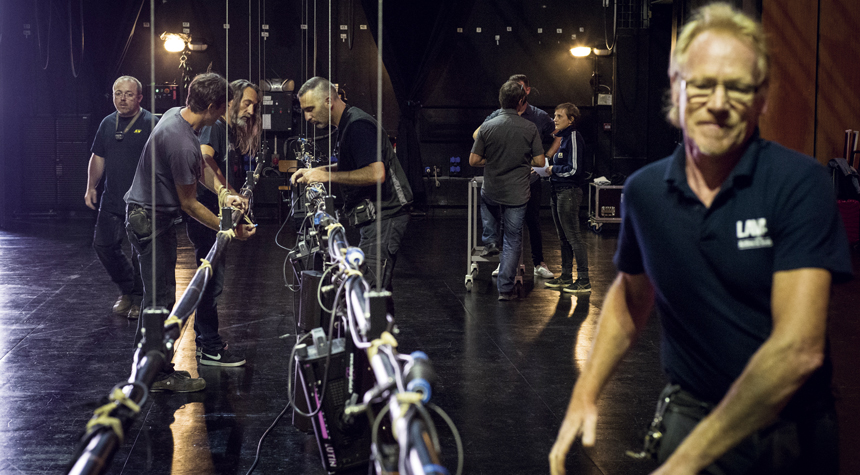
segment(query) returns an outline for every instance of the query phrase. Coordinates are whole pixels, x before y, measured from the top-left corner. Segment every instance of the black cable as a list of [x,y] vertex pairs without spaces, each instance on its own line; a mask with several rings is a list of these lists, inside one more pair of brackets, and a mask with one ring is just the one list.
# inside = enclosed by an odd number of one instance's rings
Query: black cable
[[[74,78],[78,78],[78,73],[75,66],[73,47],[72,20],[72,13],[71,0],[68,0],[69,26],[70,61],[72,72]],[[83,4],[83,0],[79,0],[80,10],[81,45],[81,50],[80,61],[82,66],[84,51],[84,23]]]
[[[53,11],[49,5],[48,11],[49,15],[48,28],[48,32],[45,50],[46,52],[45,64],[41,69],[46,70],[49,64],[50,52],[51,25],[52,23]],[[37,42],[39,49],[39,58],[41,59],[42,55],[41,34],[41,23],[39,17],[39,7],[38,9],[39,0],[34,1],[35,13],[35,19],[37,34]]]
[[461,437],[452,419],[438,406],[432,403],[427,403],[426,406],[441,416],[451,430],[454,437],[458,452],[458,466],[456,475],[461,475],[464,461],[464,452]]
[[269,427],[264,433],[259,440],[254,461],[250,468],[246,473],[246,475],[250,475],[254,470],[259,462],[262,444],[265,438],[277,424],[281,418],[291,406],[291,402],[288,401],[287,405],[284,408],[276,417],[272,423]]
[[148,0],[141,0],[141,4],[134,22],[118,62],[113,76],[117,77],[121,68],[131,43],[136,30],[136,26],[140,17],[142,10],[147,1]]

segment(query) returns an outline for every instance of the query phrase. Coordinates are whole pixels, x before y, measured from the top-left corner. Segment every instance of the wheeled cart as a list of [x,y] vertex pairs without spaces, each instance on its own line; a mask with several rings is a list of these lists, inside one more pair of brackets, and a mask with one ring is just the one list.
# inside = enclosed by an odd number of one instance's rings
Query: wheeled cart
[[[481,234],[478,231],[478,224],[480,221],[480,191],[483,181],[483,176],[473,177],[469,182],[469,186],[467,204],[468,204],[467,215],[468,222],[467,241],[467,273],[465,277],[465,286],[467,291],[471,291],[473,286],[473,280],[478,274],[478,262],[482,262],[499,263],[499,256],[485,257],[480,257],[485,247],[479,244]],[[519,265],[515,281],[515,285],[522,285],[524,272],[523,258],[521,251]]]
[[588,224],[592,232],[597,233],[601,233],[603,224],[608,223],[621,223],[621,204],[623,200],[623,186],[603,185],[599,185],[595,183],[589,183],[588,206]]

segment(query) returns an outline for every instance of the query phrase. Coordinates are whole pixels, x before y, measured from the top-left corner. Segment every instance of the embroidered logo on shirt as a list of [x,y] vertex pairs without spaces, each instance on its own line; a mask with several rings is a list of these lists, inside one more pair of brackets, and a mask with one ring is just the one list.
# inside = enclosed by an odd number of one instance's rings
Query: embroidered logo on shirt
[[738,240],[738,249],[743,250],[772,247],[773,243],[770,237],[767,236],[768,231],[766,218],[739,220],[736,223],[736,233]]
[[136,134],[138,134],[142,132],[142,129],[135,129],[134,132]]
[[558,158],[563,158],[563,154],[562,152],[558,152],[557,155]]

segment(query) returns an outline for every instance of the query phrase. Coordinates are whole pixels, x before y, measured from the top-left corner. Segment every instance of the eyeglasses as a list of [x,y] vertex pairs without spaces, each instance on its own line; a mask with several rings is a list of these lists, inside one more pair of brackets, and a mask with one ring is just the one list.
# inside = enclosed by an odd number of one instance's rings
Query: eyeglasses
[[723,86],[728,102],[734,105],[746,106],[751,104],[755,96],[762,86],[762,84],[755,85],[732,81],[723,82],[712,79],[704,79],[692,81],[682,80],[681,86],[686,92],[687,101],[691,104],[700,105],[707,103],[719,86]]
[[114,95],[115,98],[119,99],[123,97],[127,99],[133,99],[137,97],[137,93],[129,91],[123,93],[122,91],[115,91],[113,95]]

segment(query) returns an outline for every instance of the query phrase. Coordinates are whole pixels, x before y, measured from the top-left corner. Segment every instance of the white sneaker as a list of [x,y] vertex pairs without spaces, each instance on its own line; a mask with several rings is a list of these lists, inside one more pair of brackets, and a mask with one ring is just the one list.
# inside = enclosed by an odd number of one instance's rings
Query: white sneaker
[[498,276],[499,275],[500,267],[500,263],[492,273],[491,275],[494,277]]
[[542,278],[551,279],[554,277],[554,273],[549,270],[545,264],[541,263],[540,265],[534,267],[534,275]]

